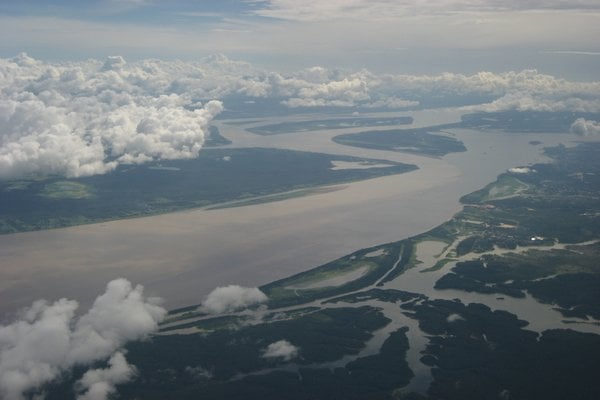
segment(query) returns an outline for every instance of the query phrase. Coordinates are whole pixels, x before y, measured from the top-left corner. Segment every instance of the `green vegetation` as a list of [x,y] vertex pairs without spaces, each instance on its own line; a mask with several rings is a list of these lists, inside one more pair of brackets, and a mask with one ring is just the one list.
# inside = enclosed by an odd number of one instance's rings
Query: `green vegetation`
[[[600,267],[597,262],[600,252],[600,215],[599,211],[600,161],[597,156],[600,144],[581,144],[571,149],[560,147],[546,150],[556,161],[551,164],[539,164],[532,167],[533,172],[519,175],[518,193],[509,198],[491,198],[487,194],[492,187],[505,186],[506,181],[512,179],[510,175],[502,175],[495,184],[489,185],[486,189],[464,196],[462,201],[472,203],[443,227],[447,231],[454,231],[465,237],[456,247],[457,256],[461,256],[478,253],[478,259],[459,263],[435,284],[437,289],[456,289],[484,293],[495,293],[523,298],[525,290],[542,302],[556,304],[565,316],[584,318],[588,316],[600,319]],[[489,254],[495,247],[517,250],[517,246],[525,247],[538,246],[538,249],[499,255]],[[565,249],[552,249],[556,241],[563,243],[582,243],[590,241],[589,245],[569,246]],[[464,221],[478,221],[478,224],[469,224]]]
[[380,285],[393,280],[399,276],[415,262],[414,241],[410,239],[408,239],[398,243],[397,259],[399,261],[393,270],[390,271],[379,284]]
[[214,206],[208,206],[207,209],[221,209],[239,207],[253,205],[286,200],[288,199],[331,192],[339,190],[339,187],[316,187],[304,189],[294,190],[278,194],[268,195],[261,196],[244,200],[233,201],[224,203],[220,203]]
[[[525,297],[525,295],[522,291],[510,284],[505,284],[501,282],[496,283],[493,287],[489,286],[482,282],[476,279],[454,273],[450,273],[445,275],[436,282],[435,287],[437,289],[456,289],[468,292],[475,292],[488,294],[495,293],[516,297]],[[473,268],[471,269],[482,267],[482,265],[476,264],[471,264],[476,262],[465,262],[454,268],[466,269]],[[487,267],[484,272],[488,272]],[[494,271],[490,271],[492,274]]]
[[274,321],[290,319],[297,318],[297,317],[313,313],[321,310],[321,307],[312,306],[308,307],[295,308],[290,310],[282,311],[274,311],[273,313],[266,315],[263,319],[263,321]]
[[401,302],[403,303],[417,299],[423,299],[427,297],[420,294],[413,293],[392,289],[384,289],[375,288],[364,291],[358,292],[328,300],[324,303],[337,303],[342,302],[350,304],[364,302],[370,300],[377,300],[394,303]]
[[511,174],[501,174],[495,182],[488,185],[484,188],[462,197],[460,201],[467,204],[472,203],[478,204],[493,200],[512,197],[524,192],[525,192],[528,186]]
[[360,127],[367,127],[386,126],[411,124],[414,118],[405,116],[406,117],[386,117],[364,118],[360,117],[344,118],[290,122],[285,122],[249,128],[247,130],[250,132],[261,135],[273,135],[308,131],[338,129]]
[[87,185],[78,182],[68,181],[57,181],[52,183],[51,183],[44,186],[39,195],[51,199],[89,199],[93,197],[92,189]]
[[529,111],[512,111],[491,112],[489,113],[483,112],[465,115],[462,118],[461,127],[496,130],[501,130],[507,132],[529,132],[552,133],[568,133],[573,122],[578,118],[582,118],[596,120],[600,119],[600,114],[594,113],[588,113]]
[[436,283],[436,288],[443,289],[449,288],[484,293],[498,293],[516,297],[523,297],[525,289],[537,299],[543,302],[556,304],[565,316],[584,318],[588,315],[600,320],[600,267],[597,262],[600,252],[600,243],[585,246],[574,246],[569,249],[544,251],[530,250],[521,254],[510,253],[502,256],[485,255],[479,260],[458,263],[451,273],[444,276]]
[[[374,287],[378,282],[402,278],[402,272],[416,265],[417,243],[430,240],[448,244],[430,271],[460,257],[458,264],[437,282],[436,287],[523,297],[526,290],[538,300],[557,306],[566,317],[600,317],[599,216],[600,161],[597,156],[600,144],[588,144],[569,149],[559,147],[547,151],[555,160],[554,164],[533,166],[535,173],[504,175],[488,187],[463,198],[468,204],[451,220],[426,233],[399,242],[364,249],[310,271],[261,287],[269,295],[271,312],[260,324],[250,326],[241,318],[231,330],[231,317],[191,322],[189,326],[216,328],[210,334],[155,337],[152,343],[131,344],[128,355],[144,377],[119,389],[126,398],[174,398],[347,399],[562,399],[566,398],[595,399],[600,388],[596,375],[600,367],[600,336],[565,330],[548,330],[539,335],[526,329],[528,323],[505,311],[492,311],[486,305],[429,299],[421,294]],[[405,327],[389,335],[378,353],[341,365],[322,364],[359,351],[372,332],[386,324],[385,317],[367,304],[371,301],[396,303],[408,317],[416,319],[429,340],[421,361],[432,368],[433,381],[426,393],[406,393],[403,389],[412,375],[405,361],[408,346]],[[269,343],[283,338],[300,347],[300,356],[291,363],[265,360],[259,352]],[[366,274],[335,286],[318,285],[366,267]],[[317,299],[325,299],[322,305],[301,306]],[[299,306],[282,312],[277,308],[292,305]],[[557,239],[562,243],[578,243],[557,248]],[[345,307],[319,310],[320,306]]]
[[[547,330],[539,337],[533,332],[522,329],[526,323],[503,311],[492,311],[486,306],[479,304],[465,305],[457,301],[436,300],[409,305],[422,330],[432,336],[423,359],[433,367],[434,380],[428,391],[428,398],[433,399],[531,399],[535,398],[552,399],[594,399],[600,389],[597,373],[600,368],[600,359],[594,355],[600,354],[600,336],[575,332],[570,330]],[[453,314],[459,318],[450,318]]]
[[[399,129],[380,131],[372,131],[336,136],[333,140],[338,143],[351,146],[382,150],[406,152],[434,156],[443,156],[449,153],[465,151],[464,145],[459,141],[451,137],[434,134],[445,129],[458,128],[496,130],[511,132],[568,133],[573,122],[578,118],[584,118],[594,120],[600,119],[600,114],[594,113],[589,113],[518,111],[489,112],[483,112],[464,115],[459,123],[412,129]],[[540,141],[532,141],[532,144],[540,144]]]
[[[167,332],[175,330],[179,330],[189,328],[196,328],[200,331],[204,332],[208,332],[227,329],[237,329],[245,323],[245,318],[237,316],[223,316],[204,319],[198,321],[179,324],[175,326],[163,327],[159,330],[162,332]],[[192,317],[188,315],[187,318]],[[172,320],[168,322],[173,322]]]
[[[518,246],[553,245],[557,239],[560,243],[580,243],[596,239],[600,236],[600,215],[598,208],[600,180],[600,160],[597,156],[600,145],[588,143],[569,149],[559,147],[546,150],[556,161],[550,164],[537,164],[531,167],[532,172],[518,175],[518,179],[509,174],[504,174],[494,183],[481,190],[465,196],[460,200],[468,205],[451,220],[430,232],[435,235],[465,237],[460,245],[459,254],[463,255],[472,252],[480,253],[491,249],[495,246],[506,249],[514,249]],[[506,182],[512,182],[511,189],[506,189],[514,195],[499,198],[487,196],[490,190],[499,186],[507,188]]]
[[[398,258],[398,253],[402,247],[399,242],[374,248],[364,249],[306,272],[301,273],[266,285],[259,288],[269,297],[268,308],[276,308],[305,303],[315,300],[338,295],[362,288],[374,284],[392,269]],[[361,276],[335,286],[319,286],[318,282],[331,279],[336,276],[343,276],[351,271],[364,267],[368,267]],[[383,250],[379,256],[370,256],[375,250]]]
[[[462,197],[461,201],[468,204],[455,217],[426,234],[430,237],[448,242],[448,239],[459,238],[453,249],[426,272],[439,268],[454,258],[461,257],[468,261],[461,261],[448,273],[436,282],[435,289],[453,289],[483,293],[494,293],[516,297],[525,297],[525,290],[540,301],[556,305],[566,317],[600,318],[600,267],[597,262],[600,255],[600,190],[600,158],[596,157],[600,149],[600,143],[587,143],[568,149],[562,146],[545,150],[554,159],[553,163],[532,165],[529,173],[503,174],[493,183],[480,190]],[[555,248],[558,241],[562,244],[589,243],[586,245],[572,245],[565,248]],[[496,255],[496,248],[504,252]],[[411,240],[419,240],[421,235]]]
[[422,270],[423,271],[420,271],[424,273],[437,271],[441,269],[447,264],[451,262],[456,261],[456,259],[452,258],[442,258],[437,261],[433,266]]
[[[137,366],[143,380],[123,386],[119,392],[126,398],[160,399],[169,398],[183,399],[192,398],[218,399],[232,392],[233,388],[245,388],[236,395],[251,399],[261,387],[262,375],[251,376],[246,374],[266,372],[270,382],[282,373],[269,373],[269,368],[291,366],[304,366],[298,372],[308,378],[299,382],[295,373],[295,385],[300,392],[333,390],[335,382],[331,382],[329,387],[314,387],[309,376],[331,380],[330,370],[322,370],[311,365],[337,360],[345,355],[358,353],[374,331],[389,322],[381,313],[370,307],[359,307],[323,310],[289,320],[242,327],[236,330],[219,330],[205,335],[161,336],[154,337],[151,342],[132,343],[128,347],[128,360]],[[381,380],[372,371],[378,367],[383,370],[384,365],[401,365],[404,369],[394,373],[396,383],[406,382],[407,367],[403,355],[407,347],[406,337],[401,331],[389,341],[388,346],[398,356],[393,359],[369,360],[347,366],[363,375],[362,382],[370,381],[375,389]],[[299,347],[299,356],[291,361],[263,358],[263,351],[269,344],[284,339]],[[289,379],[284,379],[285,385],[270,384],[269,398],[287,398],[290,392]],[[240,380],[229,380],[236,377]]]
[[405,360],[406,352],[409,347],[408,341],[406,335],[408,329],[404,327],[390,334],[390,335],[383,344],[378,354],[358,359],[348,364],[345,368],[348,370],[355,387],[365,396],[378,396],[382,398],[388,397],[391,391],[395,389],[406,385],[413,374],[409,368]]
[[[381,393],[387,385],[405,384],[411,375],[404,358],[408,343],[403,330],[397,331],[384,345],[390,352],[390,356],[361,358],[332,372],[327,368],[319,368],[320,364],[337,360],[346,355],[357,355],[374,331],[386,325],[390,321],[372,307],[356,307],[324,310],[290,320],[242,326],[235,330],[218,330],[211,333],[188,335],[154,336],[150,341],[131,343],[127,346],[127,360],[137,366],[139,379],[119,387],[119,398],[152,400],[157,399],[212,399],[235,398],[240,399],[323,398],[328,393],[338,393],[342,396],[359,389],[363,397],[331,397],[336,398],[363,398],[373,393]],[[73,385],[83,374],[84,370],[75,370],[64,382],[47,387],[47,400],[73,398]],[[263,357],[267,345],[280,340],[286,340],[299,348],[298,356],[291,360]]]
[[[0,233],[7,233],[60,227],[116,219],[144,216],[235,201],[274,201],[279,197],[256,199],[260,197],[272,195],[289,196],[288,192],[407,172],[414,170],[416,166],[388,161],[315,153],[259,148],[243,149],[203,149],[197,159],[158,162],[141,165],[124,166],[109,174],[67,180],[55,177],[26,181],[5,181],[0,183]],[[355,169],[332,169],[334,161],[355,162],[369,162],[374,164],[373,168]]]
[[463,143],[456,139],[451,137],[430,133],[437,132],[444,128],[454,127],[453,124],[434,127],[411,129],[399,129],[379,131],[370,131],[352,134],[345,134],[334,137],[333,141],[340,144],[351,146],[373,149],[395,151],[412,153],[431,156],[443,156],[449,153],[467,151]]

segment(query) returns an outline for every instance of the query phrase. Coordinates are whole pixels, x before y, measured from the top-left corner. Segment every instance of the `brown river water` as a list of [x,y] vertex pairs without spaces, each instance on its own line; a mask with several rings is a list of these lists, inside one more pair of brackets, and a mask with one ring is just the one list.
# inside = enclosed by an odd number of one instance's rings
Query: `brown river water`
[[[414,172],[336,186],[336,190],[264,204],[214,210],[198,209],[149,217],[116,221],[52,230],[5,235],[0,235],[0,321],[40,297],[51,301],[64,297],[77,300],[86,307],[103,290],[107,282],[120,276],[146,287],[146,294],[163,298],[167,308],[196,304],[216,286],[231,284],[256,286],[309,269],[361,248],[403,239],[426,231],[446,220],[460,209],[459,196],[482,187],[508,168],[543,161],[542,148],[562,142],[568,145],[581,138],[566,134],[522,134],[460,130],[448,132],[464,142],[469,151],[436,158],[342,146],[329,140],[335,135],[367,129],[355,128],[261,136],[244,131],[250,125],[231,125],[219,120],[221,133],[234,142],[231,147],[272,147],[379,158],[416,164],[420,169]],[[456,121],[461,117],[458,110],[414,111],[415,127]],[[542,145],[529,145],[531,140],[540,140]],[[279,122],[285,119],[273,119],[260,124]]]

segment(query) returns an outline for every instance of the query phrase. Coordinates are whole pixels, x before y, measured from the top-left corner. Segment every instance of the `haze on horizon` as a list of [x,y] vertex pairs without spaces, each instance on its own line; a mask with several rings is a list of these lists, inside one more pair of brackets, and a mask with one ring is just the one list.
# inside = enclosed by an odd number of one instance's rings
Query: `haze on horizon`
[[[473,98],[458,105],[480,104],[466,111],[497,111],[510,110],[600,112],[600,2],[592,0],[509,1],[485,0],[403,1],[377,0],[325,1],[253,0],[221,1],[94,0],[81,4],[72,0],[30,1],[0,3],[0,88],[1,92],[0,179],[15,178],[42,171],[73,177],[107,173],[121,164],[196,157],[209,122],[232,103],[263,101],[281,109],[315,110],[321,107],[363,110],[405,110],[410,107],[426,107],[423,98]],[[597,121],[581,121],[579,131],[596,133]]]
[[81,2],[70,0],[28,0],[0,3],[0,57],[11,57],[24,51],[34,58],[53,61],[67,60],[100,59],[119,54],[129,60],[149,58],[195,60],[210,54],[219,53],[281,72],[316,66],[359,70],[365,68],[377,73],[437,74],[447,72],[470,74],[481,71],[503,72],[511,70],[536,69],[541,72],[572,80],[598,80],[600,65],[600,3],[596,0],[549,0],[545,1],[455,0],[331,0],[327,1],[257,0],[198,1],[188,0],[161,1],[155,0],[96,0]]

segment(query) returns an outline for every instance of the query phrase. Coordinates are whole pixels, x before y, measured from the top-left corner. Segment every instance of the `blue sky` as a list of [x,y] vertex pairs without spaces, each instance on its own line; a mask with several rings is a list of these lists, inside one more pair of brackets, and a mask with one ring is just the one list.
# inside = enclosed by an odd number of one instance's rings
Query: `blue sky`
[[117,54],[129,59],[154,58],[192,60],[210,54],[219,53],[274,69],[287,70],[317,65],[400,73],[440,73],[445,71],[471,73],[481,70],[501,71],[534,68],[559,76],[589,80],[599,79],[600,62],[600,0],[462,0],[267,0],[263,1],[243,0],[87,0],[33,0],[11,1],[2,0],[0,6],[0,56],[9,57],[23,51],[35,57],[49,60],[99,58]]

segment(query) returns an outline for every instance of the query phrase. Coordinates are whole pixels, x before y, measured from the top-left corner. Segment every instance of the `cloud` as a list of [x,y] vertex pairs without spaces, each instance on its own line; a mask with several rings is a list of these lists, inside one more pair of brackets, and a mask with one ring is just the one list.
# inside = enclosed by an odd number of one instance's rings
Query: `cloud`
[[536,70],[525,70],[518,72],[512,71],[498,74],[487,72],[483,72],[469,76],[457,74],[442,74],[441,86],[444,93],[453,91],[460,94],[474,94],[491,95],[498,98],[489,103],[476,105],[464,108],[465,111],[485,111],[489,112],[509,110],[528,111],[546,111],[550,112],[563,111],[586,112],[600,112],[600,82],[573,82],[540,73]]
[[589,120],[582,118],[577,118],[573,123],[570,128],[571,132],[580,136],[593,136],[600,135],[600,122]]
[[365,70],[357,72],[346,72],[317,67],[286,75],[272,74],[263,81],[263,93],[260,97],[282,98],[281,103],[291,108],[302,107],[321,107],[326,106],[400,109],[419,105],[421,100],[432,98],[453,98],[457,96],[485,96],[495,98],[492,102],[464,108],[465,112],[480,111],[518,110],[600,112],[600,82],[573,82],[540,73],[536,70],[511,71],[502,73],[482,72],[470,75],[451,73],[444,73],[436,75],[374,74]]
[[447,317],[446,321],[450,323],[453,322],[460,321],[464,321],[464,319],[461,315],[457,314],[451,314]]
[[77,307],[77,302],[62,299],[49,306],[45,301],[37,301],[25,312],[23,320],[18,321],[10,325],[0,327],[0,397],[7,400],[15,400],[22,399],[24,392],[54,379],[68,365],[65,359],[70,349],[70,340],[72,332],[70,325]]
[[272,73],[267,80],[272,88],[266,92],[277,98],[282,98],[281,104],[291,108],[308,107],[351,107],[384,108],[395,109],[418,105],[417,101],[398,98],[396,93],[389,93],[383,88],[381,78],[364,70],[357,73],[344,73],[339,70],[330,70],[320,67],[313,67],[285,76]]
[[193,378],[203,380],[208,379],[212,379],[213,377],[213,373],[209,370],[201,366],[196,366],[194,367],[190,366],[186,366],[185,371],[187,373]]
[[180,159],[196,157],[203,143],[208,124],[223,108],[219,101],[210,101],[203,106],[192,101],[190,95],[174,93],[165,94],[165,86],[174,82],[171,75],[157,64],[142,63],[130,65],[120,56],[110,57],[102,64],[95,61],[54,65],[40,62],[23,54],[12,59],[0,61],[0,179],[17,178],[32,174],[55,174],[74,177],[102,174],[115,169],[118,165],[144,162],[163,159]]
[[[496,69],[509,62],[522,66],[546,66],[547,56],[535,57],[540,49],[562,49],[593,52],[597,50],[599,4],[597,0],[506,1],[502,0],[425,0],[417,1],[363,0],[293,1],[289,0],[221,2],[170,2],[171,7],[160,7],[159,2],[151,1],[142,9],[147,21],[142,25],[134,12],[125,12],[132,6],[116,7],[116,0],[107,8],[107,2],[87,2],[76,9],[61,6],[32,8],[15,1],[13,13],[0,16],[0,34],[4,39],[0,47],[2,54],[25,51],[54,59],[62,55],[71,58],[103,57],[107,50],[130,57],[159,57],[193,59],[196,55],[220,52],[255,59],[265,63],[305,65],[308,59],[317,64],[366,66],[391,71],[397,69],[418,71],[439,69],[443,67],[471,70],[474,64]],[[462,57],[455,51],[476,50],[477,58]],[[565,71],[556,66],[559,73],[577,73],[578,69],[573,66]],[[405,56],[393,55],[398,47],[407,49]],[[557,26],[575,27],[571,29],[556,30]],[[494,49],[494,57],[489,57],[489,49]],[[595,68],[591,61],[586,68]],[[119,18],[108,18],[119,14]]]
[[105,293],[97,298],[90,310],[79,318],[74,318],[78,305],[76,301],[61,299],[51,304],[43,300],[37,301],[29,308],[23,311],[21,319],[6,326],[0,326],[0,398],[7,400],[22,400],[25,392],[39,389],[42,385],[58,378],[60,374],[77,365],[85,366],[97,361],[101,361],[113,356],[110,368],[122,370],[122,365],[118,351],[126,342],[142,338],[156,330],[159,322],[164,318],[166,311],[158,305],[157,299],[144,298],[142,286],[133,287],[126,279],[117,279],[108,283]]
[[600,99],[591,99],[584,96],[580,97],[566,93],[548,94],[550,93],[540,93],[510,92],[490,103],[472,106],[463,108],[467,111],[481,111],[490,112],[510,110],[525,111],[532,111],[555,112],[565,111],[580,112],[600,112]]
[[230,312],[243,309],[266,302],[268,299],[266,295],[257,288],[249,288],[236,285],[229,285],[224,287],[219,287],[213,290],[205,299],[201,306],[201,310],[211,314],[217,314],[226,312]]
[[295,346],[286,340],[282,340],[269,344],[263,353],[262,357],[271,359],[276,358],[280,358],[285,361],[289,361],[297,357],[299,352],[299,348]]
[[488,103],[464,108],[464,112],[517,110],[600,112],[600,82],[572,82],[533,70],[511,71],[502,73],[482,72],[469,75],[450,73],[432,75],[376,74],[366,70],[352,71],[314,67],[284,74],[265,70],[218,54],[194,62],[147,60],[129,63],[119,56],[108,57],[105,61],[92,60],[66,63],[45,63],[22,54],[10,59],[0,59],[0,179],[18,178],[33,174],[55,174],[73,177],[107,173],[122,164],[141,163],[153,160],[194,158],[202,147],[208,123],[224,108],[220,100],[202,103],[198,100],[236,98],[249,101],[267,99],[291,108],[328,107],[401,109],[416,106],[430,98],[452,99],[456,97],[482,96],[493,99]]
[[95,369],[87,371],[81,379],[77,383],[78,391],[83,392],[76,400],[105,400],[112,394],[116,392],[115,385],[125,383],[132,379],[136,373],[136,369],[127,362],[122,352],[116,352],[108,361],[109,367],[105,369]]
[[72,344],[67,360],[72,363],[83,363],[108,357],[115,350],[127,342],[143,337],[157,329],[158,323],[165,315],[165,310],[157,304],[157,299],[145,299],[143,295],[143,287],[140,285],[133,287],[130,282],[124,279],[117,279],[108,283],[105,293],[98,297],[89,311],[78,320],[72,335]]
[[535,172],[536,171],[528,167],[514,167],[509,169],[508,168],[508,172],[515,174],[527,174],[533,172]]
[[482,0],[461,1],[457,0],[398,0],[394,1],[384,0],[332,0],[325,2],[317,0],[310,0],[299,2],[292,0],[268,0],[260,2],[262,6],[253,11],[257,15],[285,20],[304,21],[327,21],[345,19],[365,21],[380,21],[385,19],[434,14],[441,15],[465,12],[497,12],[535,10],[598,10],[600,6],[597,1],[591,0],[570,1],[566,0],[532,1]]
[[436,75],[374,74],[364,70],[345,74],[339,71],[329,74],[321,71],[322,82],[308,81],[301,78],[302,72],[289,77],[279,76],[273,91],[277,93],[277,89],[285,87],[286,91],[278,94],[289,96],[281,103],[289,107],[343,106],[372,108],[376,107],[399,108],[412,107],[419,104],[419,99],[438,98],[452,98],[458,96],[486,96],[496,98],[492,102],[463,108],[466,112],[514,110],[600,112],[600,82],[573,82],[540,73],[536,70],[511,71],[503,73],[481,72],[470,75],[447,73]]

